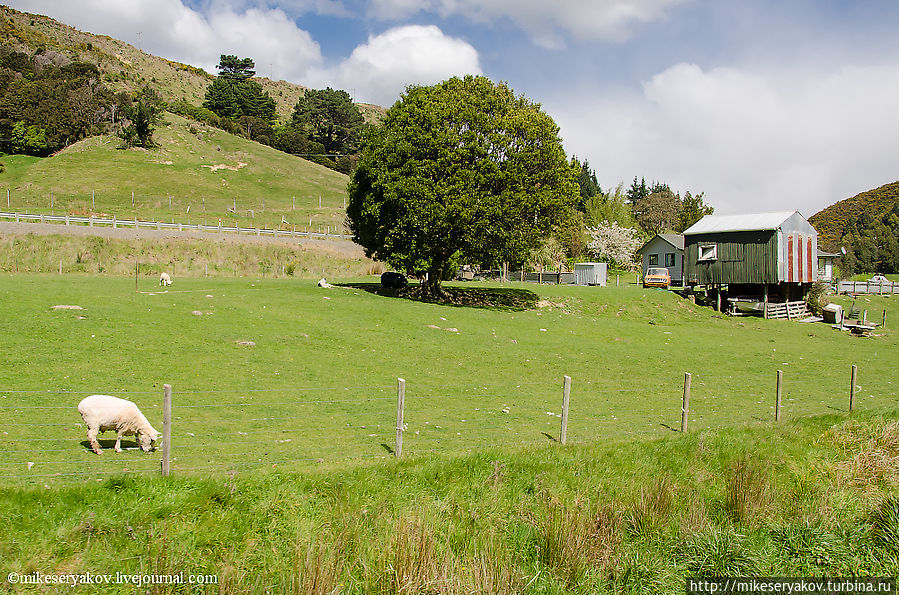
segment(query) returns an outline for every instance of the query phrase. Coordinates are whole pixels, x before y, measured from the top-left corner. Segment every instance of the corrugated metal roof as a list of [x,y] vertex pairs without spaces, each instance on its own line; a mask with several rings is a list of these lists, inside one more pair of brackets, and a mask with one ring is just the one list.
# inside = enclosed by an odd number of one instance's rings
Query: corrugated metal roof
[[675,248],[682,251],[684,250],[684,237],[679,234],[658,234],[652,238],[641,246],[636,252],[638,254],[642,254],[646,248],[658,238],[660,238],[668,243]]
[[659,236],[676,248],[680,250],[684,250],[684,239],[683,235],[677,234],[659,234]]
[[683,232],[685,236],[705,233],[768,230],[775,230],[798,211],[782,211],[766,213],[718,216],[708,215]]

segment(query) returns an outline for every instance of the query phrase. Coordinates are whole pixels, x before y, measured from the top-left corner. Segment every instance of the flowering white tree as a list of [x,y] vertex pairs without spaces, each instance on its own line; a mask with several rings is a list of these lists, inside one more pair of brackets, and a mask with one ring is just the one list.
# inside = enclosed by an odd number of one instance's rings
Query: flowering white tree
[[636,259],[636,251],[643,243],[642,235],[639,230],[620,226],[614,222],[608,222],[597,227],[587,229],[592,238],[587,247],[588,252],[597,260],[601,260],[628,270],[638,270],[639,266]]

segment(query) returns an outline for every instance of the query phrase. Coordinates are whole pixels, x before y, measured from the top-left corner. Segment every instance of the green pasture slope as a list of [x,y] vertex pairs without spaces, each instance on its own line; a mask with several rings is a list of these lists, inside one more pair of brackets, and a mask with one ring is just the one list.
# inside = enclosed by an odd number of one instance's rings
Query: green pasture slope
[[238,225],[245,227],[278,227],[283,218],[298,229],[326,227],[343,229],[347,176],[308,161],[166,112],[165,124],[158,127],[153,135],[158,147],[150,150],[121,148],[121,140],[113,136],[92,137],[71,146],[53,157],[42,159],[17,155],[6,155],[0,158],[6,168],[0,175],[0,209],[5,210],[8,189],[11,210],[31,213],[88,215],[92,213],[126,219],[134,218],[191,223]]
[[[857,405],[863,409],[897,405],[898,335],[890,326],[877,337],[859,339],[818,324],[720,317],[671,293],[637,288],[586,288],[525,285],[483,286],[483,290],[531,292],[538,306],[526,312],[450,307],[391,298],[371,293],[375,278],[341,288],[321,289],[312,280],[179,278],[167,291],[144,277],[137,293],[134,279],[47,275],[0,276],[5,365],[0,370],[0,406],[4,406],[9,455],[2,464],[18,481],[51,474],[157,470],[159,457],[139,453],[95,458],[80,443],[84,438],[74,406],[87,394],[104,393],[136,400],[157,428],[161,425],[162,384],[173,385],[175,470],[190,474],[277,465],[300,466],[344,458],[387,456],[395,441],[396,378],[406,379],[404,451],[408,453],[461,451],[486,446],[540,445],[559,437],[563,375],[573,377],[568,437],[574,444],[629,437],[660,438],[679,428],[684,372],[692,373],[691,428],[698,430],[745,424],[767,424],[774,416],[776,370],[784,370],[784,419],[847,410],[851,364],[859,365]],[[878,319],[890,299],[870,297],[869,319]],[[81,311],[53,306],[80,306]]]
[[[133,279],[45,275],[1,276],[0,451],[0,571],[4,589],[27,594],[38,589],[9,584],[8,573],[191,574],[215,575],[218,584],[202,592],[381,593],[600,593],[683,592],[687,575],[896,575],[899,570],[899,482],[896,372],[899,353],[890,298],[862,298],[870,312],[887,308],[888,328],[872,338],[855,338],[822,324],[723,318],[661,290],[472,284],[464,287],[509,292],[538,306],[520,311],[460,308],[405,301],[371,293],[372,277],[329,290],[295,279],[179,279],[167,291],[142,278],[136,293]],[[89,453],[74,405],[86,394],[101,392],[131,398],[160,429],[163,382],[174,385],[173,478],[158,478],[159,452]],[[393,460],[396,377],[406,379],[404,458]],[[557,444],[563,374],[573,376],[568,447]],[[678,433],[684,371],[693,373],[690,433]],[[775,370],[785,373],[783,422],[773,424]],[[848,415],[849,368],[859,364],[857,411]],[[132,587],[112,585],[73,592],[131,593]],[[181,593],[171,585],[143,590]]]

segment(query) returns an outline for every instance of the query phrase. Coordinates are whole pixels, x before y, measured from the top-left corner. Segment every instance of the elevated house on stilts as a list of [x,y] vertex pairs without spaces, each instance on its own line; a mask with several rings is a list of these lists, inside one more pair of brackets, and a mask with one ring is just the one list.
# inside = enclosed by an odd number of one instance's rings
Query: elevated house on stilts
[[709,298],[714,300],[717,309],[740,313],[756,312],[769,317],[795,317],[805,313],[804,298],[818,276],[817,230],[797,211],[776,212],[740,215],[706,216],[684,232],[684,283],[691,290],[703,289]]

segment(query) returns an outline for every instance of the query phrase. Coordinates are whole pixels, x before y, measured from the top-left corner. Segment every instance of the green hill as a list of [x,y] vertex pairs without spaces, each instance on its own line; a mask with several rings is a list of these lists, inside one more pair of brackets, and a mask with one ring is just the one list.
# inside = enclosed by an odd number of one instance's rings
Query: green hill
[[[83,32],[48,17],[18,11],[0,4],[0,44],[21,52],[32,54],[41,48],[52,58],[54,52],[72,60],[78,60],[95,64],[103,75],[103,83],[114,90],[133,92],[150,83],[167,102],[183,100],[195,105],[202,104],[206,88],[212,80],[212,75],[197,67],[151,55],[127,43],[108,36]],[[289,118],[297,101],[307,88],[290,82],[260,76],[254,78],[275,101],[278,117],[282,120]],[[367,104],[357,104],[367,121],[378,120],[384,113],[383,107]]]
[[[0,5],[0,44],[31,55],[40,48],[52,57],[53,53],[60,54],[71,60],[78,60],[96,64],[103,75],[103,83],[116,90],[133,92],[150,83],[166,101],[184,100],[195,105],[202,103],[206,87],[214,77],[200,68],[150,55],[127,43],[107,36],[83,32],[47,17],[18,11]],[[283,81],[273,81],[263,77],[256,79],[276,101],[279,117],[284,118],[289,116],[298,98],[302,96],[304,87]]]
[[899,182],[894,182],[841,201],[813,215],[809,220],[819,233],[819,247],[835,253],[845,249],[845,255],[841,260],[842,272],[848,275],[872,273],[890,274],[899,272]]
[[899,206],[899,181],[854,195],[855,196],[838,202],[812,215],[809,220],[819,233],[819,244],[823,249],[833,252],[839,251],[841,238],[849,232],[852,224],[868,216],[874,219],[881,219]]
[[208,126],[192,122],[173,114],[165,114],[165,122],[153,135],[159,147],[152,149],[120,149],[121,140],[112,136],[91,137],[69,147],[52,157],[43,159],[18,155],[8,155],[1,158],[5,166],[0,176],[0,208],[6,209],[2,195],[9,189],[10,210],[60,214],[103,213],[119,217],[194,223],[205,220],[216,224],[220,217],[224,225],[276,226],[287,220],[289,225],[343,227],[347,176],[327,168]]

